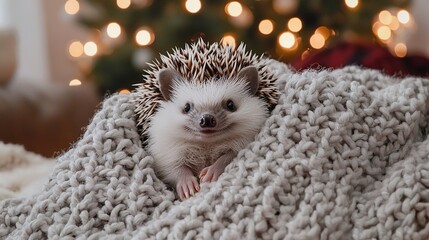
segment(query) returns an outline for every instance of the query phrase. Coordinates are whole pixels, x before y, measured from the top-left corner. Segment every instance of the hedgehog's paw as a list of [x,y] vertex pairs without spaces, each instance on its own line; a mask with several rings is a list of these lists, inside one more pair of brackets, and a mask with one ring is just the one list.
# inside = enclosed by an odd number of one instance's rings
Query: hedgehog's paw
[[199,185],[198,180],[195,176],[191,175],[186,175],[179,179],[176,185],[176,190],[179,196],[180,200],[184,200],[192,196],[200,190],[200,186]]
[[201,183],[206,182],[212,182],[217,180],[219,176],[223,173],[225,167],[220,164],[216,164],[216,163],[210,166],[205,168],[201,171],[199,175],[200,181]]

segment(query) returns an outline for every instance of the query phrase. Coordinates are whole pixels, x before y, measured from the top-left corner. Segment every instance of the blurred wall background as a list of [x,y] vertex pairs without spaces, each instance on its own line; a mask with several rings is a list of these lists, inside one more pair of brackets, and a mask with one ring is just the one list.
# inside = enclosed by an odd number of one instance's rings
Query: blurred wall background
[[69,148],[71,144],[77,140],[82,133],[82,128],[87,125],[94,112],[99,101],[95,88],[90,83],[73,87],[68,84],[71,78],[79,75],[79,70],[67,54],[67,47],[71,39],[86,33],[75,24],[69,16],[64,13],[62,1],[48,0],[0,0],[0,141],[24,145],[27,149],[46,156],[51,157]]

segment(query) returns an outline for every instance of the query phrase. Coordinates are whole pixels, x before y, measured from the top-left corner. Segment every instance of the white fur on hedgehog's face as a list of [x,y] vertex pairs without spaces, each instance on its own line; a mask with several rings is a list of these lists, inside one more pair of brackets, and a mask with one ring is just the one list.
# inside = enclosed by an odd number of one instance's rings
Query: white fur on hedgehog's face
[[199,141],[208,142],[225,141],[232,138],[237,139],[253,137],[259,130],[266,117],[266,108],[264,102],[257,97],[250,94],[245,81],[225,79],[213,80],[204,83],[191,83],[187,81],[180,82],[174,86],[171,101],[163,102],[161,111],[165,113],[173,130],[175,136],[179,136],[185,140],[190,141]]

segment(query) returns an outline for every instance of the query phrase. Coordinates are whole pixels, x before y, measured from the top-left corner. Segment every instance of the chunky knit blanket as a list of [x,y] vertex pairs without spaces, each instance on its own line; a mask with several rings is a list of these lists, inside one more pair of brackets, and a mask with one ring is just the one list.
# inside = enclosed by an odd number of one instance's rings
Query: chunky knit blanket
[[16,198],[0,202],[0,238],[13,239],[130,239],[322,239],[429,239],[429,140],[427,136],[427,107],[429,80],[416,78],[395,79],[374,71],[351,67],[333,71],[322,70],[293,73],[283,64],[273,61],[270,67],[279,77],[278,86],[282,94],[278,104],[253,142],[243,149],[216,182],[201,185],[201,191],[195,196],[182,202],[177,200],[173,191],[157,178],[152,168],[153,159],[142,146],[135,119],[134,94],[112,96],[104,101],[102,108],[95,115],[82,138],[67,152],[58,157],[56,166],[43,190],[32,198]]

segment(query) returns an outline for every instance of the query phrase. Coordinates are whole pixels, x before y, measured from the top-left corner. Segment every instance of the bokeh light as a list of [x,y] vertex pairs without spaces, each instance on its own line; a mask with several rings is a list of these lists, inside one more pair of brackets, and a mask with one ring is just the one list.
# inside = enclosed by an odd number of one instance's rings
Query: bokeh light
[[74,79],[69,82],[69,86],[80,86],[82,84],[80,80],[78,79]]
[[394,31],[398,30],[400,26],[400,22],[398,20],[396,16],[392,16],[392,19],[390,25],[389,23],[389,28]]
[[79,57],[83,55],[84,49],[83,44],[79,41],[73,41],[69,46],[69,54],[73,57]]
[[359,5],[359,1],[357,0],[345,0],[345,3],[347,7],[352,8],[352,9],[357,7]]
[[408,11],[406,10],[400,10],[399,12],[398,10],[397,17],[399,22],[403,24],[407,24],[410,20],[410,15]]
[[137,44],[141,45],[142,46],[146,46],[152,44],[155,39],[155,36],[152,30],[146,27],[144,27],[137,31],[135,39],[136,39]]
[[121,89],[119,92],[119,94],[124,94],[125,95],[130,94],[130,90],[126,89]]
[[302,28],[302,22],[299,18],[295,17],[293,18],[292,18],[288,21],[287,25],[290,31],[295,32],[299,32]]
[[379,21],[376,21],[372,26],[372,30],[375,35],[377,35],[377,32],[380,27],[383,26]]
[[315,49],[320,49],[324,47],[326,41],[323,35],[319,33],[314,33],[310,38],[310,45]]
[[93,56],[97,54],[98,49],[96,43],[91,41],[90,41],[84,44],[84,53],[89,56]]
[[224,46],[227,46],[228,45],[233,47],[234,49],[236,46],[236,41],[235,37],[231,34],[225,34],[222,39],[221,41]]
[[273,32],[274,26],[273,21],[268,19],[264,19],[259,23],[258,28],[261,33],[265,35],[268,35]]
[[131,0],[117,0],[116,2],[118,7],[122,9],[127,9],[131,4]]
[[296,38],[294,34],[290,32],[286,31],[288,32],[284,32],[279,36],[278,41],[281,47],[288,49],[290,49],[294,46],[296,42]]
[[377,36],[382,40],[386,40],[390,39],[391,35],[391,31],[389,27],[385,26],[382,26],[378,28],[377,32]]
[[237,1],[233,1],[227,4],[225,9],[226,13],[233,17],[237,17],[242,14],[243,10],[243,9],[242,5],[238,2]]
[[378,16],[380,22],[385,25],[389,25],[390,24],[392,20],[392,16],[390,12],[386,10],[384,10],[380,12]]
[[394,52],[397,57],[405,57],[407,54],[407,46],[403,43],[399,43],[397,44],[396,44],[394,48]]
[[326,41],[330,36],[332,33],[332,31],[328,28],[325,26],[322,26],[318,27],[315,31],[315,33],[317,33],[323,36]]
[[121,28],[119,24],[115,22],[111,22],[113,23],[109,23],[107,27],[107,35],[112,38],[118,38],[120,36],[121,32]]
[[65,7],[65,12],[68,14],[73,15],[79,12],[80,6],[78,1],[74,0],[67,0],[67,2],[65,4],[64,9]]
[[188,12],[192,13],[196,13],[201,10],[202,5],[200,1],[201,0],[187,0],[185,3],[185,7]]

